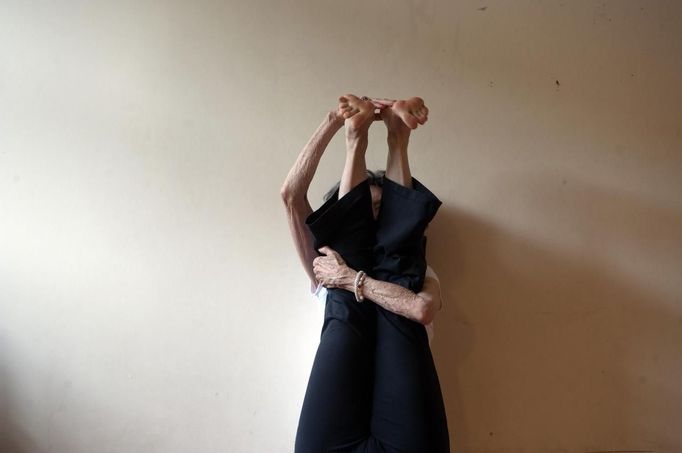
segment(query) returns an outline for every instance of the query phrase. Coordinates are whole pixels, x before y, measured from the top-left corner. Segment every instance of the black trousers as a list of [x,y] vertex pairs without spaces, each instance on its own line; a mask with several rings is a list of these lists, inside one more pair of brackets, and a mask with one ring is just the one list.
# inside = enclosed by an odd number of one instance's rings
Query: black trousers
[[[449,440],[446,417],[440,386],[424,326],[388,311],[369,301],[357,303],[352,292],[331,288],[328,293],[320,342],[310,376],[297,431],[295,449],[297,453],[345,452],[449,452]],[[413,177],[413,188],[409,189],[385,178],[380,214],[377,220],[373,218],[369,185],[367,179],[338,200],[338,192],[305,220],[315,239],[315,248],[327,245],[339,252],[350,267],[365,271],[375,278],[401,285],[417,293],[422,287],[426,268],[424,231],[442,203],[425,187]]]

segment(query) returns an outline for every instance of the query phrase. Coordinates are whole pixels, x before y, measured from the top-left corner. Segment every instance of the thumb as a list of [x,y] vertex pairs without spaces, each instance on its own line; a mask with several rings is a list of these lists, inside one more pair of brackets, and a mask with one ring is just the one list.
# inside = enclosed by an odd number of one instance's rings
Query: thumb
[[345,264],[344,260],[338,252],[327,246],[326,246],[319,249],[321,253],[324,253],[327,257],[331,257],[332,258],[340,265]]
[[324,246],[318,249],[318,251],[324,255],[329,255],[334,253],[334,250],[327,246]]

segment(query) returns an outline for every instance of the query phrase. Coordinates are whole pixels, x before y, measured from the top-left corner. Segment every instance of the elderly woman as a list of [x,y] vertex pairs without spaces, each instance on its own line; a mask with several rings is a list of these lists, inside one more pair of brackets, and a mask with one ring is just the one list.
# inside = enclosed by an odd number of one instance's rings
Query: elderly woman
[[[282,193],[295,246],[316,294],[327,288],[324,322],[299,421],[295,452],[357,451],[370,452],[448,452],[449,444],[446,416],[439,383],[429,345],[427,329],[440,305],[440,287],[434,273],[427,275],[424,231],[442,203],[427,188],[411,176],[407,154],[410,131],[427,120],[428,110],[420,98],[397,101],[363,98],[347,95],[340,97],[338,110],[329,113],[302,151],[283,185]],[[318,210],[313,212],[307,198],[307,190],[323,153],[332,137],[345,124],[347,150],[346,161],[338,187]],[[384,178],[368,178],[365,160],[370,125],[377,119],[383,120],[388,130],[388,160]]]

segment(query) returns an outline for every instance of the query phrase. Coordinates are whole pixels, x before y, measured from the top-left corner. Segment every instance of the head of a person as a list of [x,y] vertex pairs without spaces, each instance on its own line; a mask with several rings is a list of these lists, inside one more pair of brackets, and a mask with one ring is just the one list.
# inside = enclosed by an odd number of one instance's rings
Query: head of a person
[[[381,205],[382,190],[385,173],[384,170],[371,171],[367,170],[368,181],[370,185],[370,189],[372,198],[372,207],[375,220],[378,216]],[[341,182],[338,182],[323,196],[324,202],[332,198],[339,188]]]

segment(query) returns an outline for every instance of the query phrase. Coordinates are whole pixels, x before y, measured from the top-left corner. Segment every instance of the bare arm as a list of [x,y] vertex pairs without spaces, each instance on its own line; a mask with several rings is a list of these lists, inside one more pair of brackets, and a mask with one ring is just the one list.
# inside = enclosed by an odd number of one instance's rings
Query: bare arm
[[323,153],[334,135],[344,125],[344,119],[335,111],[330,111],[304,147],[287,176],[281,189],[281,195],[286,209],[289,226],[297,252],[307,274],[311,280],[311,288],[314,289],[317,284],[313,270],[313,260],[317,255],[313,247],[313,238],[304,221],[313,212],[306,195]]
[[[426,276],[422,290],[418,294],[399,285],[366,277],[364,281],[363,292],[364,297],[392,312],[426,325],[433,321],[436,313],[441,307],[440,285],[437,279]],[[315,258],[313,264],[315,277],[327,288],[340,288],[350,291],[354,291],[354,283],[357,272],[347,266],[338,253],[328,247],[323,247],[320,251],[326,255]]]
[[[384,308],[388,310],[401,315],[425,325],[433,321],[441,303],[440,298],[440,286],[438,281],[430,277],[425,278],[423,287],[420,292],[415,293],[399,285],[378,280],[366,277],[364,281],[363,290],[363,295]],[[353,281],[350,286],[350,290],[353,291]]]

